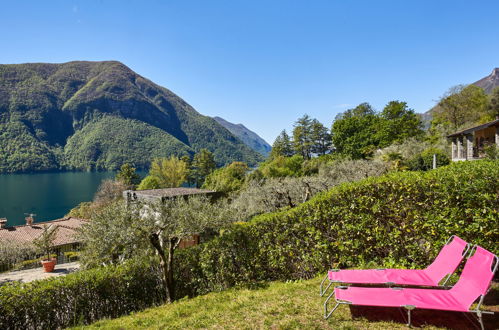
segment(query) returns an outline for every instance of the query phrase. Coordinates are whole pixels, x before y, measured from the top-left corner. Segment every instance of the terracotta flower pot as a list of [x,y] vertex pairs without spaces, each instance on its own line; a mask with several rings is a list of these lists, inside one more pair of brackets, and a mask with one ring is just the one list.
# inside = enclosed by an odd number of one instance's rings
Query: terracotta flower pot
[[53,272],[54,269],[56,264],[56,259],[52,258],[51,260],[42,260],[41,262],[43,266],[45,272]]

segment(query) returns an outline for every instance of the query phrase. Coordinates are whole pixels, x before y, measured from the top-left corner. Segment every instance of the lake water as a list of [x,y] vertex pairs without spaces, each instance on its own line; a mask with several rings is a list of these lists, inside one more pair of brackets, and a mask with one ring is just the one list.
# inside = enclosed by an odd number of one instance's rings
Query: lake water
[[83,201],[91,201],[102,180],[115,177],[115,172],[61,172],[59,173],[25,174],[8,174],[0,175],[0,218],[7,217],[9,226],[23,224],[25,223],[24,217],[24,213],[36,213],[35,222],[54,220],[63,217],[71,209]]

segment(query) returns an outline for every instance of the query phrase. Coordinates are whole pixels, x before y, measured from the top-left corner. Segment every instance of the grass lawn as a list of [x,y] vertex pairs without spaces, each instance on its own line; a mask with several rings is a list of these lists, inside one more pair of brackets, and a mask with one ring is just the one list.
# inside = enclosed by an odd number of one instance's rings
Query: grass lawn
[[[274,282],[250,288],[237,288],[179,301],[112,320],[102,320],[90,326],[79,328],[130,329],[144,328],[151,329],[219,328],[228,329],[260,329],[264,328],[279,329],[325,329],[329,328],[340,329],[406,329],[405,323],[406,313],[401,309],[385,309],[368,307],[353,307],[341,305],[329,320],[324,320],[322,306],[323,298],[319,297],[318,292],[321,277],[310,280],[284,283]],[[428,329],[446,328],[469,329],[477,328],[478,323],[473,321],[473,315],[460,313],[418,310],[413,312],[413,324]],[[497,300],[499,289],[496,285],[490,295],[494,301],[488,300],[490,306],[485,309],[499,311]],[[485,315],[484,319],[487,327],[495,328],[498,324],[495,316]]]

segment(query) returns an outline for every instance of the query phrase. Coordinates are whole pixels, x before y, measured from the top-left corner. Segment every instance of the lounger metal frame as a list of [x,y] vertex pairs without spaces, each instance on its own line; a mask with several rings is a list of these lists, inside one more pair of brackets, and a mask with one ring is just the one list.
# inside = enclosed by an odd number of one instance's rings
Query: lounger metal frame
[[[495,313],[491,311],[484,311],[480,310],[480,308],[486,295],[490,290],[490,284],[487,292],[479,297],[479,301],[476,308],[468,312],[472,313],[476,313],[477,317],[482,330],[484,330],[484,327],[482,315],[487,314],[493,315]],[[328,312],[328,303],[330,299],[334,296],[334,289],[324,303],[324,319],[328,319],[332,314],[341,304],[345,304],[352,305],[353,303],[349,301],[344,300],[340,300],[335,298],[336,304],[333,309]],[[412,305],[403,305],[402,307],[406,309],[407,313],[407,326],[411,327],[411,311],[417,308],[416,306]],[[494,254],[495,264],[491,270],[494,275],[497,270],[499,265],[499,257]],[[470,249],[467,259],[471,257],[476,249],[476,245]],[[334,288],[347,289],[347,286],[338,286]],[[393,287],[392,290],[403,290],[403,288],[397,287]],[[384,307],[382,306],[372,306],[375,307]]]
[[[321,297],[325,295],[331,286],[335,283],[347,283],[343,282],[334,280],[330,280],[326,287],[325,283],[329,278],[329,272],[339,272],[341,269],[330,269],[324,278],[321,282],[320,287],[320,293],[319,293]],[[446,276],[444,282],[438,287],[446,287],[447,283],[451,277],[455,272],[457,269],[450,273]],[[462,254],[463,258],[469,252],[471,245],[468,243],[465,248]],[[391,287],[397,283],[391,282],[386,282],[384,283],[375,283],[381,285],[385,285]],[[453,239],[456,235],[451,235],[444,245],[448,245]],[[386,270],[386,268],[378,268],[375,270]]]

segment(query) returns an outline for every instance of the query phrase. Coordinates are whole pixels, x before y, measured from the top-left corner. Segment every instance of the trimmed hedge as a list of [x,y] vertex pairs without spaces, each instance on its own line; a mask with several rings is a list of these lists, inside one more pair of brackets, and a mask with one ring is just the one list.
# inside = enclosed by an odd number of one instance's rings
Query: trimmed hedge
[[497,253],[499,237],[499,161],[494,161],[458,162],[429,172],[397,172],[352,183],[345,183],[317,196],[310,201],[290,210],[258,216],[249,223],[236,225],[222,232],[221,236],[203,245],[177,254],[177,292],[180,297],[186,295],[192,296],[215,290],[219,290],[250,281],[308,278],[325,271],[332,266],[345,267],[364,265],[368,263],[389,266],[414,267],[425,267],[435,256],[447,239],[454,234]]
[[163,292],[161,280],[158,275],[159,271],[149,264],[142,262],[129,262],[123,265],[107,267],[78,272],[66,276],[25,283],[11,283],[0,287],[0,329],[56,329],[79,324],[87,324],[103,318],[113,318],[163,303],[165,298]]

